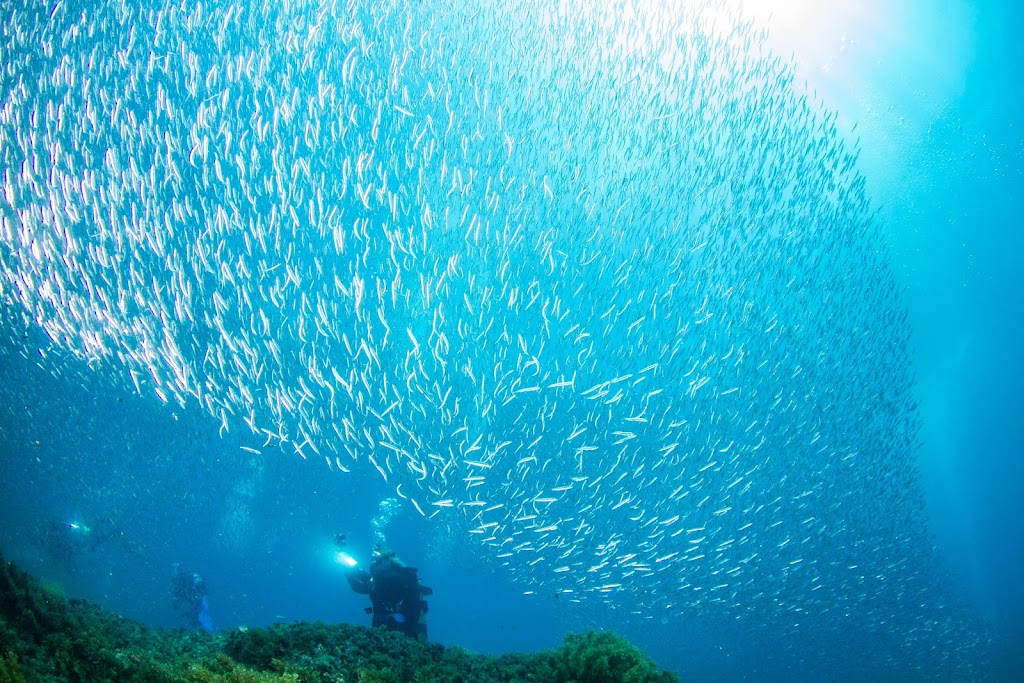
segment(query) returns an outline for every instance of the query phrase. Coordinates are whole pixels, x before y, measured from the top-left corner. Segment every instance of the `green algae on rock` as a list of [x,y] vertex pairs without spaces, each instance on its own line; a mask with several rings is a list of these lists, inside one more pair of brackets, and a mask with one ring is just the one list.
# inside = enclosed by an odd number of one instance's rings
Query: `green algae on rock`
[[605,632],[570,635],[558,649],[532,654],[508,654],[498,657],[473,654],[461,648],[420,642],[395,632],[346,624],[298,623],[215,633],[155,629],[106,612],[89,602],[67,599],[0,556],[0,683],[20,683],[24,681],[120,681],[210,683],[430,683],[435,681],[449,683],[671,683],[679,679],[674,674],[658,670],[649,657],[619,636]]

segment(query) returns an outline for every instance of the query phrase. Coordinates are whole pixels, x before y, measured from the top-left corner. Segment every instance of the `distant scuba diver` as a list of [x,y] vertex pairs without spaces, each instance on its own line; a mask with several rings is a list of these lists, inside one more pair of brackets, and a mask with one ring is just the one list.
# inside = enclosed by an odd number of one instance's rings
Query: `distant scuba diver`
[[110,518],[99,522],[99,528],[95,529],[81,522],[68,522],[56,520],[49,520],[40,531],[40,539],[49,558],[63,567],[65,571],[71,571],[79,554],[94,552],[102,547],[116,546],[126,553],[144,560],[138,550],[129,543],[123,531]]
[[358,566],[354,559],[344,551],[345,543],[344,535],[340,535],[334,540],[339,549],[339,558],[345,566],[345,576],[350,586],[356,593],[369,595],[372,607],[366,608],[367,613],[372,614],[372,625],[385,627],[424,641],[428,638],[425,617],[429,605],[423,598],[433,594],[432,589],[420,584],[416,568],[405,566],[392,551],[379,546],[374,551],[374,556],[368,572]]
[[195,629],[200,628],[208,632],[212,632],[213,628],[206,596],[207,588],[204,579],[197,573],[191,573],[184,571],[180,564],[175,563],[171,587],[172,600],[174,608],[187,622],[189,628]]

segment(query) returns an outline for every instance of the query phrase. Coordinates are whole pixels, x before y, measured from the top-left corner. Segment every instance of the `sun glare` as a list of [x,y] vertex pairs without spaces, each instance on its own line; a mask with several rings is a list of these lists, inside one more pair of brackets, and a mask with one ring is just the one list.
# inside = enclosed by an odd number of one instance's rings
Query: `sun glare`
[[799,30],[801,26],[818,7],[827,7],[828,3],[816,2],[812,0],[738,0],[738,5],[745,15],[759,22],[780,30]]

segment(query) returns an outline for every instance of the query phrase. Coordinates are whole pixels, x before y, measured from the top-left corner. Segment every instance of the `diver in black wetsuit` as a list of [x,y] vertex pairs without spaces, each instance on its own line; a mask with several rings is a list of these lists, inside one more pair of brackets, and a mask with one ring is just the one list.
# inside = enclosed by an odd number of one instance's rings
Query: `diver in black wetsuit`
[[[428,638],[425,617],[428,606],[423,598],[432,594],[432,589],[420,584],[416,568],[405,566],[390,550],[379,548],[374,551],[374,557],[368,571],[360,568],[347,556],[345,575],[350,586],[356,593],[369,595],[372,606],[365,611],[373,615],[371,625],[385,627],[424,641]],[[336,541],[339,548],[344,548],[344,537],[340,535]]]

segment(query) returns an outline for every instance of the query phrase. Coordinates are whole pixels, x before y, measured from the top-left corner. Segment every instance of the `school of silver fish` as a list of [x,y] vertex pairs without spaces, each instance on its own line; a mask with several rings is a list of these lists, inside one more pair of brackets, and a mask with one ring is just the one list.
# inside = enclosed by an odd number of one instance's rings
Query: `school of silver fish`
[[254,450],[282,449],[356,476],[382,477],[415,512],[462,532],[529,588],[661,615],[712,611],[774,630],[866,628],[892,632],[893,647],[874,656],[914,667],[958,667],[976,641],[927,578],[934,556],[914,460],[918,428],[907,318],[852,148],[826,110],[795,81],[791,67],[764,47],[762,34],[719,2],[680,3],[501,0],[283,0],[271,2],[19,0],[2,9],[0,296],[62,347],[145,396],[207,411],[226,429],[252,432]]

